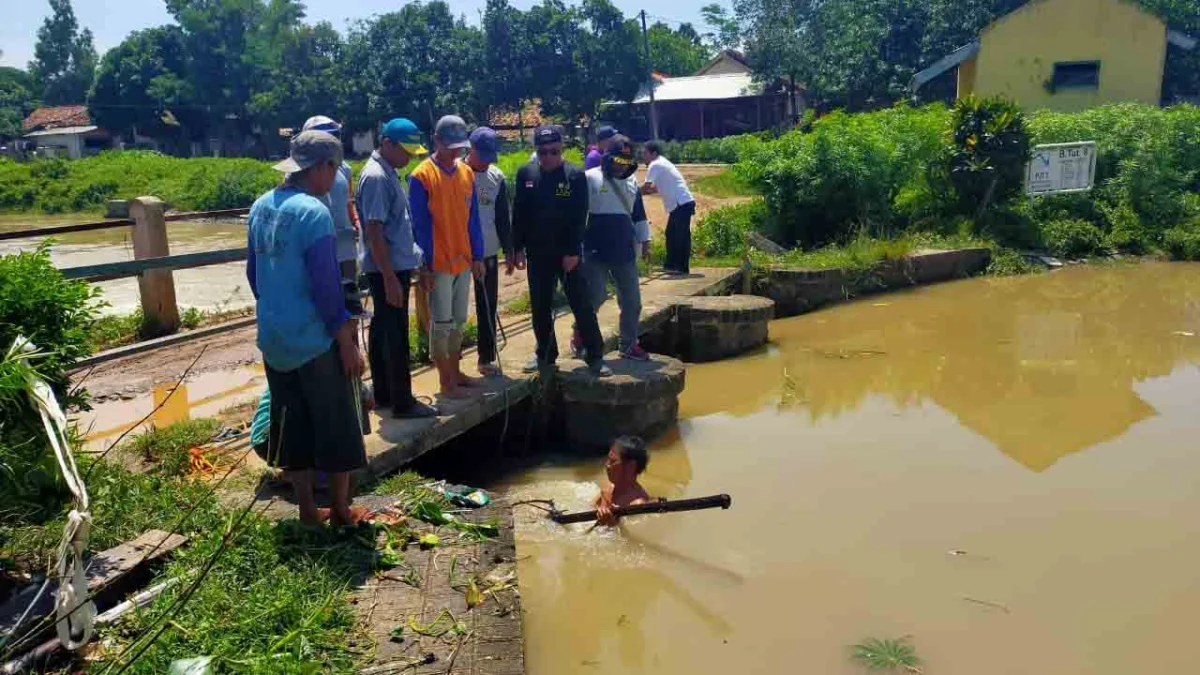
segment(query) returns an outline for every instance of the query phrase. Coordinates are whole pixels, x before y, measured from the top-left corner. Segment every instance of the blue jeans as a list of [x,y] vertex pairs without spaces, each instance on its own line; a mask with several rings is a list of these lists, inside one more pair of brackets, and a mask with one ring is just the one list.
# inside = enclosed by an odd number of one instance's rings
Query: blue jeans
[[640,325],[641,302],[639,274],[636,259],[621,263],[607,263],[586,257],[582,265],[587,281],[593,307],[597,313],[607,298],[607,281],[610,277],[616,286],[618,304],[620,308],[620,350],[628,350],[637,344]]

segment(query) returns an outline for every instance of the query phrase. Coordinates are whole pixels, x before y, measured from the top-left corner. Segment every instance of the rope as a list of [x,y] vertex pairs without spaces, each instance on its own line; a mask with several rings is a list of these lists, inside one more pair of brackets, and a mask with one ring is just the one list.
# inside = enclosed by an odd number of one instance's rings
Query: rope
[[[89,496],[74,460],[66,433],[68,426],[67,420],[50,387],[43,379],[30,372],[27,376],[27,391],[31,402],[38,411],[47,437],[54,452],[65,481],[74,498],[75,506],[69,513],[63,536],[58,549],[57,573],[59,581],[59,589],[55,602],[55,611],[60,621],[57,625],[57,634],[60,642],[67,650],[77,650],[91,640],[96,610],[94,603],[87,599],[81,611],[74,610],[89,594],[83,559],[91,521]],[[23,336],[18,336],[9,352],[9,359],[32,357],[38,353],[36,347]]]

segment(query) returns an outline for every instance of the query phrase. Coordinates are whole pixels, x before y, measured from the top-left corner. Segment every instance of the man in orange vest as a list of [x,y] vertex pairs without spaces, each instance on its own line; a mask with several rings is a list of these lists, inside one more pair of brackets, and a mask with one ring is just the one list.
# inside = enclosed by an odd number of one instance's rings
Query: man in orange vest
[[480,386],[479,380],[465,375],[460,366],[463,336],[462,330],[467,318],[469,294],[473,276],[480,280],[484,273],[484,245],[474,173],[461,159],[464,150],[470,147],[467,125],[460,117],[449,115],[438,121],[434,134],[434,154],[415,169],[409,177],[409,199],[416,240],[423,252],[423,264],[433,275],[433,288],[430,298],[432,326],[430,333],[430,354],[438,371],[442,396],[449,398],[466,398],[471,394],[464,390]]

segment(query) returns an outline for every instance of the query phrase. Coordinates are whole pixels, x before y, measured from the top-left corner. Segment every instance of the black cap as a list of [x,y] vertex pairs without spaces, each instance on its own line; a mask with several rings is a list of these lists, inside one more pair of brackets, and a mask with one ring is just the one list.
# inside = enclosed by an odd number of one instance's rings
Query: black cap
[[538,146],[546,144],[562,142],[563,138],[562,134],[558,127],[554,125],[546,125],[536,128],[534,135],[534,144]]

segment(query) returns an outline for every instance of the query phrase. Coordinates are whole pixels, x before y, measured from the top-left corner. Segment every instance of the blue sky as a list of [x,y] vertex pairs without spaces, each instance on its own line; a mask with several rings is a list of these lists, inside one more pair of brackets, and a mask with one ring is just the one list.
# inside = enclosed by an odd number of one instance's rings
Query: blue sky
[[[118,44],[131,31],[171,22],[163,0],[73,0],[75,11],[81,26],[90,28],[96,36],[96,46],[100,53]],[[32,56],[37,30],[49,12],[49,4],[44,0],[4,0],[6,7],[0,26],[0,65],[25,67]],[[350,21],[393,10],[405,3],[398,0],[308,0],[308,22],[329,21],[340,30]],[[699,8],[713,0],[613,0],[614,4],[631,17],[644,7],[652,23],[657,19],[672,24],[688,20],[703,32]],[[469,22],[477,23],[480,12],[486,4],[486,0],[448,0],[453,12],[467,16]],[[515,7],[526,8],[536,3],[531,0],[510,0]]]

